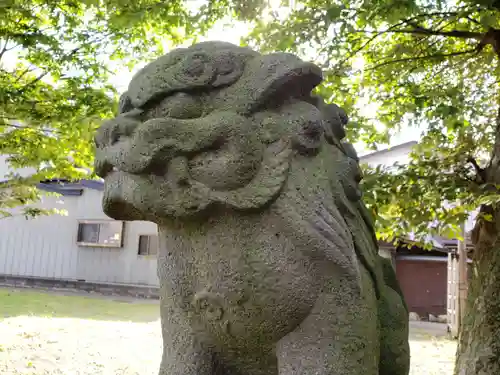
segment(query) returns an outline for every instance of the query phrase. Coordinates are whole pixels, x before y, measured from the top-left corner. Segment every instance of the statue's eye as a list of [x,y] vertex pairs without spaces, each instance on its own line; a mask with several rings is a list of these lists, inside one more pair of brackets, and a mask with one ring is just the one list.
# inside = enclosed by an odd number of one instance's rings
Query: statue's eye
[[145,116],[148,118],[158,118],[169,117],[179,119],[189,119],[201,117],[203,112],[203,104],[201,98],[184,93],[179,92],[165,98],[151,105],[150,108],[145,111]]

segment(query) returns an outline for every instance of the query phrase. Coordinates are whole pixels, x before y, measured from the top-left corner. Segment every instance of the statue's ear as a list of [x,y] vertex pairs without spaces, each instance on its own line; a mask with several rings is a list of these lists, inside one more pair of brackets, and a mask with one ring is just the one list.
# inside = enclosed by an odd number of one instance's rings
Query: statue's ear
[[324,114],[325,122],[325,136],[328,142],[332,144],[333,138],[335,138],[340,141],[346,136],[345,130],[344,128],[348,121],[347,115],[343,109],[338,106],[334,104],[323,104],[322,109]]
[[343,141],[341,143],[345,152],[347,156],[353,159],[357,162],[359,163],[359,158],[356,151],[354,147],[351,143]]
[[304,155],[315,155],[320,149],[322,142],[322,136],[324,132],[322,114],[316,107],[304,101],[292,104],[296,108],[297,118],[292,117],[288,120],[295,128],[295,132],[292,138],[292,143],[295,150]]
[[322,79],[321,69],[312,63],[303,61],[294,55],[283,53],[275,53],[257,56],[246,62],[240,78],[225,90],[224,97],[216,106],[222,110],[231,110],[238,113],[249,114],[255,113],[259,107],[279,98],[302,94],[308,95],[312,89],[320,83]]

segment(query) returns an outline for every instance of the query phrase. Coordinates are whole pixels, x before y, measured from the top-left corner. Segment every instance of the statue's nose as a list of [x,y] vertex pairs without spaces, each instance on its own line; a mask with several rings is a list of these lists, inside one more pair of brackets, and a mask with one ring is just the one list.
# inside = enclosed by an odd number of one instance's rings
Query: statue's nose
[[108,145],[109,141],[109,134],[113,126],[113,120],[109,120],[109,121],[104,122],[97,130],[94,136],[94,140],[95,146],[99,149],[101,149]]
[[113,145],[121,139],[121,137],[127,137],[131,135],[140,123],[140,116],[143,111],[139,109],[134,109],[125,113],[124,113],[117,117],[103,123],[96,133],[94,139],[97,148],[102,148]]
[[113,164],[108,161],[109,159],[106,154],[108,147],[113,145],[122,139],[122,137],[130,137],[140,123],[140,115],[142,114],[142,110],[134,109],[113,119],[104,122],[96,132],[94,139],[96,147],[96,155],[94,165],[95,174],[103,178],[112,171],[114,167]]
[[97,154],[94,163],[94,170],[98,177],[105,178],[109,173],[113,171],[114,167],[111,163],[108,162],[106,156],[104,155],[100,155],[98,154],[103,152],[101,151],[97,151]]

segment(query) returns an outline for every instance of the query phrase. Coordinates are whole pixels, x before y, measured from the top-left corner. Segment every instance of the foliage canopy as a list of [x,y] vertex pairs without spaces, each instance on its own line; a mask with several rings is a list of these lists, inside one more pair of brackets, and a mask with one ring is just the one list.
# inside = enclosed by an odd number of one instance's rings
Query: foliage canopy
[[[108,82],[115,67],[126,64],[131,70],[137,63],[162,53],[164,48],[205,31],[220,14],[204,6],[195,13],[187,7],[187,2],[176,0],[163,1],[147,0],[130,1],[116,0],[51,1],[45,0],[1,0],[0,5],[0,154],[7,155],[10,165],[15,168],[31,168],[36,172],[28,177],[17,172],[5,177],[0,188],[0,216],[10,215],[10,208],[36,201],[39,195],[34,187],[37,182],[53,178],[75,179],[87,176],[93,157],[92,137],[95,129],[103,119],[112,116],[116,106],[116,91]],[[42,212],[35,209],[26,209],[24,213],[31,216]]]
[[0,209],[7,215],[6,209],[36,199],[35,181],[56,178],[76,179],[85,176],[92,160],[91,136],[99,122],[113,114],[116,104],[115,89],[108,84],[114,65],[127,64],[130,68],[163,52],[165,48],[205,32],[215,21],[228,15],[251,24],[253,30],[244,42],[258,49],[290,51],[317,62],[325,71],[325,82],[318,90],[323,97],[344,107],[351,117],[348,137],[375,148],[388,143],[391,136],[402,129],[425,126],[424,134],[409,165],[365,170],[366,200],[376,217],[379,237],[393,240],[412,232],[422,241],[429,232],[454,236],[469,211],[483,204],[500,201],[492,174],[492,155],[498,133],[499,82],[500,14],[498,2],[491,0],[471,1],[381,0],[377,1],[309,0],[282,3],[280,7],[271,8],[268,1],[219,0],[207,2],[195,11],[183,0],[164,2],[144,0],[130,4],[121,0],[51,1],[21,1],[7,0],[0,7],[0,153],[9,155],[13,167],[34,167],[38,171],[28,179],[12,174],[0,192]]
[[321,95],[345,108],[352,118],[348,136],[353,141],[361,141],[374,149],[388,142],[396,132],[414,127],[424,129],[419,145],[413,152],[410,164],[365,169],[366,201],[376,216],[379,237],[388,240],[400,238],[413,231],[416,240],[424,242],[428,234],[459,236],[460,227],[470,212],[480,206],[500,201],[495,155],[499,136],[500,76],[500,2],[491,0],[472,1],[382,0],[335,1],[305,0],[296,2],[285,11],[268,11],[266,20],[254,22],[254,28],[246,43],[264,50],[282,50],[296,53],[320,63],[325,71],[325,82],[318,90]]

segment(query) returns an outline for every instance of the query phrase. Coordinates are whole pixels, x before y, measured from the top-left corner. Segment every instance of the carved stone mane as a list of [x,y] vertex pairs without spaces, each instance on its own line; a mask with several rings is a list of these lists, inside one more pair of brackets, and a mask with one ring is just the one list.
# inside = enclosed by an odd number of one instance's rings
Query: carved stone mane
[[359,185],[361,174],[355,149],[343,140],[348,119],[343,110],[310,94],[322,79],[321,69],[287,53],[260,54],[249,49],[222,42],[207,42],[173,51],[149,64],[136,75],[121,98],[119,115],[101,126],[96,135],[96,172],[105,179],[104,210],[110,217],[122,220],[149,220],[159,224],[160,248],[158,274],[161,282],[164,353],[160,374],[204,375],[241,374],[380,374],[407,375],[409,370],[408,337],[408,313],[391,266],[379,257],[371,220],[361,200]]

